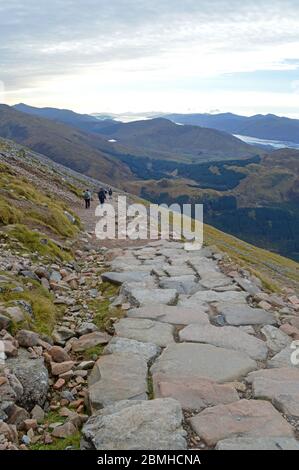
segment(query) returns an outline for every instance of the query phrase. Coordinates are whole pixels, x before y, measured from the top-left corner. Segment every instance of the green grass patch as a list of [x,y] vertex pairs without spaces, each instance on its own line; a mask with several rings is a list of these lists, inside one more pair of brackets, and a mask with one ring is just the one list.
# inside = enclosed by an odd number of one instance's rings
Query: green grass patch
[[21,211],[20,211],[12,205],[7,202],[6,200],[2,199],[0,199],[0,224],[5,225],[14,224],[19,223],[22,219],[23,217]]
[[82,354],[82,355],[84,358],[84,360],[97,360],[103,353],[104,347],[103,345],[99,345],[86,349]]
[[63,261],[70,261],[72,258],[70,252],[61,248],[54,242],[42,234],[38,232],[30,230],[24,225],[20,224],[16,224],[8,229],[9,240],[11,238],[15,239],[21,243],[26,251],[32,252],[36,252],[40,255],[52,260],[57,258]]
[[[52,294],[42,287],[38,282],[30,280],[31,287],[30,289],[26,288],[26,280],[18,277],[18,284],[23,283],[24,291],[22,292],[14,292],[6,285],[0,295],[0,301],[5,303],[8,306],[13,306],[15,300],[24,300],[32,307],[33,313],[33,318],[28,314],[25,315],[27,325],[34,331],[41,334],[51,335],[59,315],[59,311],[53,303],[54,298]],[[13,332],[25,326],[21,323],[13,324]],[[13,279],[12,280],[12,287],[14,286]]]

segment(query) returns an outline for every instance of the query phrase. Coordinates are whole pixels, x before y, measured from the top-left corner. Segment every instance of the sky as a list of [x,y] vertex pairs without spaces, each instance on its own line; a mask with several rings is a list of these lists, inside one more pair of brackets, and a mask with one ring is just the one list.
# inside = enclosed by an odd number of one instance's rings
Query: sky
[[40,107],[47,106],[72,109],[78,112],[169,112],[233,112],[246,115],[272,113],[299,118],[299,0],[65,0],[0,0],[0,102],[12,105],[21,102]]

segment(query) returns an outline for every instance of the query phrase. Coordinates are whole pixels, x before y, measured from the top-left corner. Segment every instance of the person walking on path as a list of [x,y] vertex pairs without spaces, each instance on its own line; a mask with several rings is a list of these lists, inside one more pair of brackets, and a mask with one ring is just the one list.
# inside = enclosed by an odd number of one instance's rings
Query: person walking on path
[[105,202],[106,198],[106,194],[104,189],[102,187],[98,193],[98,197],[101,205],[103,205]]
[[85,201],[85,208],[88,209],[90,208],[91,200],[91,193],[89,189],[88,189],[84,191],[83,196],[83,197]]
[[111,187],[110,189],[109,187],[108,195],[109,193],[109,199],[112,199],[113,192]]

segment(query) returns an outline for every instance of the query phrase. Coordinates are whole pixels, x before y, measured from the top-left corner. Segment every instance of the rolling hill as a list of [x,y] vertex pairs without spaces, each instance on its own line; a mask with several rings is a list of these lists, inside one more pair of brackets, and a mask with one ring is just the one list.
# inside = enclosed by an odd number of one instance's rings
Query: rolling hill
[[236,115],[231,113],[223,113],[219,114],[169,114],[164,117],[180,124],[203,126],[227,132],[234,134],[254,137],[262,139],[277,140],[282,141],[299,143],[299,120],[276,116],[272,114],[262,115],[260,114],[249,117]]
[[183,161],[193,163],[203,161],[250,157],[260,152],[259,150],[226,133],[195,126],[179,126],[168,120],[161,118],[124,123],[107,119],[99,120],[94,117],[78,114],[71,111],[52,108],[35,108],[20,103],[14,107],[22,112],[70,125],[86,132],[99,135],[106,141],[117,141],[110,149],[118,157],[128,156],[147,157],[153,159]]
[[132,178],[132,175],[128,167],[108,152],[113,150],[113,145],[109,143],[103,138],[94,134],[88,134],[75,128],[62,123],[24,113],[5,105],[0,105],[0,136],[7,139],[10,139],[50,158],[55,161],[71,168],[77,171],[109,183]]
[[187,161],[193,163],[203,160],[234,158],[243,158],[255,155],[260,152],[257,149],[226,133],[206,128],[202,128],[195,126],[181,126],[163,118],[157,118],[142,121],[138,121],[127,123],[120,123],[105,127],[102,131],[103,135],[115,140],[120,144],[137,149],[141,152],[145,150],[152,152],[152,155],[160,159],[170,159],[180,161]]

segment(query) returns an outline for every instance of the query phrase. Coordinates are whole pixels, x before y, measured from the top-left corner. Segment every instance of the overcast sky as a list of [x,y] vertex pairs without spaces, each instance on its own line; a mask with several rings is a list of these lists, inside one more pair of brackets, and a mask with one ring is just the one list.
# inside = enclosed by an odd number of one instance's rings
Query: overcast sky
[[70,108],[80,112],[168,111],[189,112],[230,111],[242,114],[271,113],[299,116],[299,0],[66,0],[0,0],[0,82],[0,101],[9,104],[24,102],[36,106],[49,106]]

